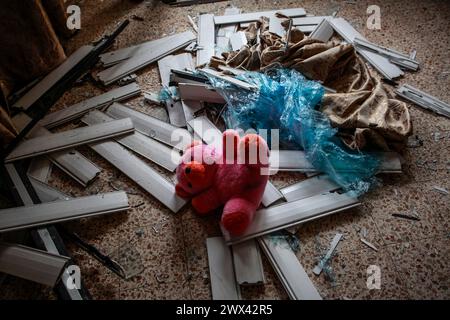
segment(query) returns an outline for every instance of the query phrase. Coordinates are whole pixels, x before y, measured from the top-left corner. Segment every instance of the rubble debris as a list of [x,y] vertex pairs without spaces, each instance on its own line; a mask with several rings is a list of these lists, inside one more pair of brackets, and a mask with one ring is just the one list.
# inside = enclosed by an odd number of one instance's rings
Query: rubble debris
[[408,137],[407,143],[407,147],[412,148],[417,148],[423,146],[423,140],[420,139],[418,135],[416,135]]
[[318,277],[326,265],[328,265],[329,261],[332,257],[334,253],[334,252],[343,236],[343,234],[339,233],[337,233],[334,237],[326,254],[322,257],[317,266],[313,269],[313,273],[317,275]]
[[434,190],[440,193],[445,195],[449,195],[449,191],[447,189],[437,186],[433,186],[433,190]]
[[392,213],[394,214],[390,214],[394,217],[402,218],[410,220],[419,221],[420,221],[420,218],[419,217],[405,214],[397,213]]

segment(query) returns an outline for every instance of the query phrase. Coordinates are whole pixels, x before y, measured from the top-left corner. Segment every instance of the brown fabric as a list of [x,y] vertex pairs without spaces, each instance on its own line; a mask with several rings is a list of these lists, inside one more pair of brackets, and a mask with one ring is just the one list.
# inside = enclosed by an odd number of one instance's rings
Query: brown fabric
[[[27,84],[32,80],[47,73],[63,62],[66,57],[63,49],[56,35],[45,9],[40,0],[17,0],[13,1],[0,1],[0,40],[0,87],[4,96],[8,96],[15,89]],[[55,2],[63,2],[63,0],[51,0]]]
[[6,111],[0,106],[0,143],[2,147],[7,144],[11,142],[13,138],[17,135],[17,132],[8,115]]
[[9,118],[8,113],[1,105],[8,106],[7,98],[14,90],[23,86],[40,76],[45,75],[64,61],[66,57],[63,49],[57,37],[53,27],[57,30],[59,35],[66,36],[70,34],[65,26],[66,18],[64,0],[16,0],[14,1],[0,1],[0,47],[0,104],[0,141],[2,145],[9,143],[17,133]]
[[[300,30],[293,28],[290,35],[290,41],[286,49],[285,39],[269,32],[266,20],[250,24],[246,31],[247,39],[254,39],[249,46],[244,47],[239,51],[224,53],[222,57],[212,57],[210,65],[214,67],[223,64],[252,71],[258,71],[275,65],[279,65],[297,70],[310,79],[320,81],[326,86],[335,90],[334,94],[326,93],[322,101],[321,110],[327,115],[334,126],[339,127],[342,140],[350,147],[354,149],[361,149],[370,144],[388,150],[388,142],[401,141],[411,134],[412,126],[408,109],[405,103],[391,98],[385,90],[379,78],[371,75],[365,63],[356,54],[352,45],[331,41],[326,43],[306,37]],[[256,43],[258,31],[260,35],[260,42]]]

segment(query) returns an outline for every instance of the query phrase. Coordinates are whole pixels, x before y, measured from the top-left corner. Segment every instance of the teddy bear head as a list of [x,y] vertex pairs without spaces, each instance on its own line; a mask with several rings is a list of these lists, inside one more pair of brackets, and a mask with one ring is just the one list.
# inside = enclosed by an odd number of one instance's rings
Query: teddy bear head
[[205,145],[195,140],[186,150],[183,155],[179,166],[178,166],[176,171],[178,183],[176,185],[176,192],[180,197],[189,198],[207,189],[213,185],[215,176],[217,169],[217,161],[221,156],[213,146]]

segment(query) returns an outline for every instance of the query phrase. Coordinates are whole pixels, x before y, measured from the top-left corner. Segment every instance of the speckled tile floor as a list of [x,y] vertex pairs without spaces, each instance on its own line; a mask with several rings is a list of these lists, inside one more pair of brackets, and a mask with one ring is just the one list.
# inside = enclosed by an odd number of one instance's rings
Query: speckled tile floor
[[[424,142],[423,147],[403,149],[404,173],[400,175],[382,175],[383,186],[364,196],[362,207],[302,225],[297,232],[301,245],[297,256],[321,294],[326,299],[450,299],[450,196],[433,191],[433,186],[439,186],[450,190],[450,120],[410,105],[415,134]],[[139,276],[127,281],[120,279],[78,248],[68,245],[69,249],[81,267],[83,279],[95,299],[211,299],[205,240],[207,236],[220,235],[217,217],[199,218],[187,207],[175,215],[93,152],[85,148],[79,150],[103,169],[99,178],[85,190],[55,168],[49,183],[71,194],[77,196],[113,190],[109,182],[113,179],[119,188],[129,191],[132,207],[141,204],[127,212],[66,223],[67,228],[75,231],[83,238],[108,253],[131,245],[141,256],[143,271]],[[234,5],[248,12],[279,8],[302,7],[310,14],[327,15],[339,9],[338,15],[344,17],[370,41],[405,52],[415,49],[422,68],[417,73],[407,73],[399,82],[414,85],[450,103],[450,2],[417,0],[399,1],[300,1],[229,1],[173,9],[156,1],[145,1],[139,4],[124,0],[80,0],[67,2],[80,5],[82,14],[82,30],[64,46],[69,54],[83,44],[99,38],[104,32],[112,30],[117,23],[125,18],[131,18],[131,23],[115,44],[116,49],[189,29],[187,14],[194,16],[200,13],[222,14],[227,6]],[[1,290],[0,297],[4,299],[55,299],[54,294],[49,289],[23,280],[8,278]],[[242,288],[244,299],[287,299],[287,295],[267,260],[262,258],[267,281],[266,286]],[[337,231],[345,234],[331,263],[334,279],[313,275],[312,270],[317,262],[318,246],[326,248]],[[68,91],[53,109],[60,109],[104,91],[89,83]],[[160,90],[158,69],[153,65],[138,72],[138,82],[144,90]],[[372,3],[381,7],[382,30],[370,30],[365,27],[366,9]],[[378,265],[381,269],[381,290],[368,290],[366,284],[368,265]],[[134,108],[165,120],[167,116],[164,109],[144,104],[140,97],[128,102]],[[302,174],[279,174],[272,179],[279,188],[305,178]],[[390,214],[403,212],[415,209],[421,218],[420,222],[394,218]],[[359,241],[359,231],[362,227],[367,230],[367,239],[378,248],[377,253]],[[133,19],[133,15],[143,18],[143,22]],[[163,174],[167,175],[163,170],[153,166]],[[441,138],[435,138],[438,131]]]

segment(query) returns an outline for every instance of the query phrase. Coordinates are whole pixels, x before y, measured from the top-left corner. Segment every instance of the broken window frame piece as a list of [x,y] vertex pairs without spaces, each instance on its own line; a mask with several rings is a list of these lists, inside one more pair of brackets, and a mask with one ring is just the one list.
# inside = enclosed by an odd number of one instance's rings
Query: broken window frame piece
[[174,39],[181,38],[192,39],[191,42],[195,40],[195,36],[190,30],[185,32],[172,35],[162,38],[150,41],[144,42],[140,44],[134,46],[128,47],[105,53],[100,56],[100,60],[104,67],[109,67],[124,61],[135,56],[141,55],[148,51],[152,51],[159,47],[164,46],[168,46]]
[[419,63],[415,60],[410,58],[410,56],[382,46],[374,44],[366,40],[355,37],[353,43],[356,49],[363,48],[370,51],[381,55],[387,58],[390,62],[399,66],[405,69],[408,69],[413,71],[417,71],[419,67]]
[[111,103],[125,100],[140,94],[141,92],[140,86],[136,83],[131,83],[131,84],[111,90],[103,94],[93,97],[61,110],[46,115],[39,123],[39,125],[50,129],[82,117],[85,114],[94,109],[101,108]]
[[16,102],[14,103],[13,108],[17,108],[22,110],[26,110],[30,107],[42,96],[56,84],[60,80],[76,65],[88,55],[91,53],[94,48],[92,45],[86,45],[81,47],[77,50],[71,55],[60,65],[46,76],[34,86]]
[[215,25],[219,25],[238,24],[252,22],[257,21],[263,16],[270,17],[276,14],[274,13],[279,13],[288,17],[292,18],[297,17],[306,16],[306,11],[302,8],[293,8],[289,9],[276,10],[259,12],[244,13],[233,15],[214,16],[214,21]]
[[197,42],[199,49],[197,52],[197,58],[196,65],[199,66],[209,63],[210,59],[214,56],[215,52],[215,27],[214,18],[215,18],[213,14],[201,14],[198,18],[198,35]]
[[147,50],[143,51],[137,55],[133,56],[126,60],[109,68],[102,71],[97,74],[98,79],[105,85],[109,85],[138,70],[186,46],[195,40],[195,35],[189,31],[172,38],[171,41],[155,47],[153,50]]
[[325,42],[329,41],[333,35],[334,34],[334,30],[329,23],[328,18],[325,18],[320,22],[314,30],[310,33],[309,37],[312,39],[321,40],[319,41]]
[[333,239],[327,252],[325,255],[316,266],[312,271],[315,275],[319,276],[322,271],[324,267],[328,262],[330,260],[340,241],[343,237],[343,234],[337,232]]
[[[91,183],[100,173],[101,169],[96,165],[80,153],[74,149],[70,149],[64,151],[54,152],[46,155],[52,162],[55,165],[73,179],[84,187]],[[24,113],[19,113],[18,115],[14,116],[12,120],[17,129],[22,130],[31,119]],[[46,135],[51,135],[52,133],[46,129],[41,127],[36,127],[27,135],[31,137],[36,137]],[[32,159],[32,161],[39,158],[40,157]]]
[[361,205],[357,199],[346,194],[329,193],[322,195],[317,195],[300,200],[285,203],[258,210],[255,215],[252,223],[246,231],[241,236],[236,236],[229,234],[226,230],[222,228],[222,232],[226,241],[229,245],[238,243],[260,236],[296,225],[321,218],[322,217],[343,211]]
[[[69,198],[61,192],[45,184],[31,178],[21,177],[14,164],[6,164],[5,167],[10,179],[12,186],[16,191],[20,204],[25,206],[43,202],[62,200],[68,200]],[[34,229],[31,232],[32,237],[37,246],[41,249],[51,253],[66,256],[70,256],[59,234],[53,226],[49,226],[44,228]],[[60,298],[66,300],[88,300],[92,297],[81,279],[81,288],[72,287],[68,287],[69,281],[74,284],[74,280],[70,280],[71,275],[67,268],[61,276],[62,281],[56,284],[55,290]],[[71,258],[68,267],[75,264]],[[23,181],[28,178],[29,184]]]
[[432,111],[445,117],[450,118],[450,105],[410,85],[405,84],[395,90],[395,93],[405,99],[412,102],[421,107]]
[[53,287],[59,280],[70,258],[29,247],[15,244],[0,242],[0,272],[2,272],[45,285]]
[[[358,53],[366,59],[374,68],[378,70],[383,77],[387,79],[392,81],[396,78],[401,76],[405,73],[396,65],[392,63],[385,57],[376,53],[370,51],[366,49],[356,48]],[[328,19],[329,23],[338,34],[346,41],[351,44],[353,44],[354,39],[357,38],[365,40],[363,36],[351,26],[349,22],[344,19],[339,17],[340,18],[332,18]]]
[[327,175],[317,175],[319,176],[312,177],[281,189],[280,190],[287,202],[290,202],[304,199],[319,194],[324,194],[336,191],[340,189],[341,187],[330,179]]
[[271,239],[269,234],[268,236],[259,237],[258,240],[259,244],[272,266],[282,284],[289,296],[293,300],[322,300],[322,298],[296,256],[290,247],[287,241],[278,237],[275,244]]
[[127,193],[119,191],[97,195],[76,198],[69,200],[25,206],[0,210],[0,232],[4,232],[24,229],[66,221],[128,210],[129,208]]
[[[148,159],[171,172],[174,172],[177,167],[181,157],[178,151],[174,150],[159,142],[151,138],[136,131],[133,134],[122,137],[116,137],[114,140],[136,153]],[[92,125],[104,122],[114,121],[114,119],[104,113],[97,110],[94,110],[85,116],[82,121],[88,125]],[[172,158],[176,156],[176,160]]]
[[134,126],[131,119],[120,119],[112,122],[104,123],[89,127],[83,127],[50,135],[36,137],[23,141],[6,157],[5,161],[6,163],[50,153],[71,148],[77,146],[103,140],[122,135],[128,134],[134,132]]
[[210,274],[210,279],[212,295],[212,300],[240,300],[241,297],[239,285],[237,284],[233,266],[232,255],[229,247],[225,243],[224,239],[221,237],[211,237],[206,239],[206,245],[208,258],[208,262]]
[[252,239],[232,246],[232,250],[234,269],[236,281],[239,285],[262,285],[266,282],[262,262],[260,251],[256,240]]
[[115,167],[132,180],[148,193],[152,195],[173,212],[176,213],[187,203],[187,201],[178,196],[175,191],[175,185],[166,179],[156,171],[149,166],[143,161],[131,153],[117,142],[113,141],[105,141],[88,145],[91,148]]
[[[185,129],[179,128],[161,120],[146,114],[134,110],[124,105],[118,103],[114,103],[106,110],[106,114],[116,119],[131,118],[134,124],[136,130],[143,134],[181,151],[183,151],[192,143],[192,135]],[[177,138],[181,138],[181,141],[172,141],[171,138],[175,131],[178,133]]]

